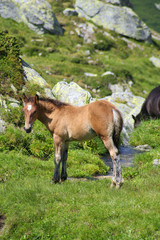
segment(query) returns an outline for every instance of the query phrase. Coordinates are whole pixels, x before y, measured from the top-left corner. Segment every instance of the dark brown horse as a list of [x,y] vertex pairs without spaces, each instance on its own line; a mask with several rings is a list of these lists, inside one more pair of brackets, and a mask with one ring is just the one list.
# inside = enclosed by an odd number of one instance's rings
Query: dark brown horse
[[135,122],[134,125],[134,127],[138,127],[141,121],[143,120],[156,119],[160,118],[160,86],[159,86],[155,88],[150,92],[150,93],[143,104],[140,112],[136,117],[132,115],[133,118]]
[[[114,105],[105,100],[100,100],[81,107],[74,106],[66,103],[63,103],[57,100],[44,98],[40,98],[38,96],[27,98],[24,93],[23,98],[24,105],[25,123],[25,130],[27,133],[31,132],[32,126],[36,119],[40,121],[45,125],[52,135],[53,137],[55,149],[55,160],[54,158],[55,166],[53,180],[55,183],[60,181],[60,177],[62,181],[67,179],[66,163],[67,159],[69,142],[72,141],[81,141],[91,139],[97,135],[101,138],[109,152],[113,162],[113,171],[112,186],[120,187],[122,183],[122,177],[121,172],[120,159],[118,151],[118,146],[120,135],[122,129],[123,121],[120,113]],[[62,161],[62,167],[61,178],[60,175],[60,164]]]

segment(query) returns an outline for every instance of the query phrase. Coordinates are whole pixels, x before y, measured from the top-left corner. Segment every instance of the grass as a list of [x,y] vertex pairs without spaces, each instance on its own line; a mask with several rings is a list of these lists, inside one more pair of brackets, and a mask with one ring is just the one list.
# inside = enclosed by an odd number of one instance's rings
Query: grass
[[[131,141],[132,145],[147,144],[152,143],[153,150],[136,156],[134,168],[122,168],[124,184],[118,192],[110,188],[110,180],[106,179],[94,181],[90,180],[84,181],[78,180],[68,180],[60,184],[51,184],[52,175],[54,170],[52,138],[39,122],[35,123],[32,134],[25,134],[21,129],[22,122],[19,123],[19,129],[10,123],[5,134],[1,134],[0,145],[0,216],[5,217],[5,226],[1,235],[0,239],[6,240],[27,239],[51,239],[118,239],[145,239],[149,240],[154,239],[159,239],[160,235],[160,212],[157,210],[160,209],[159,166],[154,166],[152,161],[156,158],[160,158],[160,149],[158,144],[160,140],[159,120],[142,123],[132,134]],[[96,154],[105,153],[100,142],[97,140],[84,143],[71,143],[67,164],[68,177],[90,177],[99,174],[106,174],[108,169],[99,158]]]
[[83,182],[79,181],[67,181],[61,184],[50,184],[50,180],[53,172],[53,163],[50,161],[44,161],[14,153],[0,153],[1,169],[0,208],[0,212],[6,216],[5,227],[3,234],[0,239],[66,239],[158,239],[160,236],[159,214],[158,210],[160,206],[159,199],[159,176],[158,168],[152,166],[148,169],[142,172],[141,176],[135,177],[134,180],[126,180],[124,185],[119,192],[109,189],[110,180],[92,181]]
[[[146,153],[136,155],[134,162],[134,167],[122,169],[124,181],[122,188],[118,191],[110,188],[110,180],[106,179],[94,181],[90,180],[84,181],[78,180],[68,180],[60,184],[51,184],[51,179],[53,174],[54,166],[52,157],[44,161],[43,158],[23,154],[16,142],[14,151],[1,151],[0,154],[0,215],[5,217],[5,226],[0,239],[6,240],[27,239],[42,239],[47,240],[58,239],[110,239],[117,240],[121,239],[126,240],[140,239],[153,240],[160,238],[160,204],[159,200],[160,194],[159,179],[160,167],[153,165],[153,160],[160,157],[160,148],[157,143],[160,139],[159,120],[142,123],[134,132],[131,138],[131,143],[135,145],[152,143],[153,150]],[[73,144],[70,149],[67,164],[68,173],[69,177],[86,177],[98,174],[105,174],[106,170],[101,160],[96,156],[92,154],[90,149],[96,146],[94,142],[89,142],[83,146],[83,151],[81,145]],[[35,127],[36,132],[31,133],[30,140],[38,138],[40,140],[47,138],[45,130],[41,129],[41,134],[37,132],[40,127],[38,123]],[[17,135],[17,130],[15,129]]]
[[160,27],[158,23],[160,20],[160,13],[158,9],[156,8],[154,4],[157,3],[159,3],[159,1],[145,0],[145,4],[144,5],[143,1],[135,0],[131,0],[129,1],[133,4],[134,10],[140,17],[148,26],[149,27],[153,29],[158,32],[160,32]]
[[139,128],[135,129],[135,130],[130,139],[130,144],[134,146],[141,145],[143,145],[147,143],[148,145],[154,148],[158,148],[159,147],[160,133],[160,120],[149,120],[151,121],[146,121],[141,123]]

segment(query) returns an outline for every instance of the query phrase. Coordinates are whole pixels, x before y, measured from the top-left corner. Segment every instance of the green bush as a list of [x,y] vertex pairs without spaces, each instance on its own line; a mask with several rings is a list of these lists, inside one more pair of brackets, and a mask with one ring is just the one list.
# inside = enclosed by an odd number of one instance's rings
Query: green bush
[[68,175],[71,177],[87,177],[94,176],[100,174],[106,175],[109,170],[109,167],[104,164],[103,162],[98,156],[94,155],[89,151],[84,150],[80,150],[76,151],[77,150],[71,150],[70,152],[69,150],[68,161],[67,160]]
[[28,134],[23,130],[14,127],[16,126],[9,124],[6,129],[6,133],[0,134],[0,151],[9,151],[14,150],[18,152],[21,152],[28,155],[29,154],[42,159],[47,159],[51,157],[53,155],[54,151],[53,144],[53,140],[50,134],[43,124],[37,121],[33,126],[33,130],[31,134]]
[[10,124],[7,128],[5,133],[1,134],[0,135],[0,151],[8,151],[15,150],[19,152],[25,150],[25,153],[30,153],[29,150],[29,140],[20,129],[15,128],[14,126]]
[[[23,74],[21,60],[19,57],[20,53],[19,43],[17,41],[15,37],[10,36],[7,34],[1,31],[0,36],[0,93],[4,95],[8,95],[14,97],[19,98],[18,93],[21,89],[24,84]],[[12,83],[17,90],[17,94],[12,90],[11,85]]]

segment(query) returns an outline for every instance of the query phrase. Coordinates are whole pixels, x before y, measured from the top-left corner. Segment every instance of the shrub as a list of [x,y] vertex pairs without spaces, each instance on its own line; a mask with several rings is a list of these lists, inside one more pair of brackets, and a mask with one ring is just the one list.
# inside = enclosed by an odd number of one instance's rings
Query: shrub
[[7,126],[6,133],[0,134],[0,151],[8,151],[12,150],[21,151],[25,150],[25,153],[30,153],[29,150],[29,142],[30,142],[28,138],[27,137],[29,136],[25,136],[23,132],[20,130],[16,128],[11,124]]
[[109,167],[108,167],[104,164],[102,160],[100,160],[98,156],[93,155],[90,151],[82,150],[77,150],[79,151],[71,150],[73,151],[69,151],[67,166],[69,174],[68,174],[69,176],[80,177],[89,177],[95,175],[101,174],[105,174],[109,171]]
[[[10,36],[6,33],[2,32],[0,34],[0,90],[1,94],[5,95],[9,94],[7,95],[18,98],[18,93],[21,89],[24,84],[23,74],[21,61],[19,57],[20,53],[19,44],[16,38]],[[12,83],[17,90],[17,94],[12,90],[11,85]]]

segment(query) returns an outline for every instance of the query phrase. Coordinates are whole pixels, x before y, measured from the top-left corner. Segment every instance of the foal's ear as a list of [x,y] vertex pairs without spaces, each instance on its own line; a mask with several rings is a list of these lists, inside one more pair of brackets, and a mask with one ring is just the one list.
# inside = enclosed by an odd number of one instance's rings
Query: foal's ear
[[36,94],[35,97],[35,104],[38,104],[39,100],[39,95]]
[[26,103],[28,102],[28,100],[27,96],[23,93],[22,98],[23,102]]

